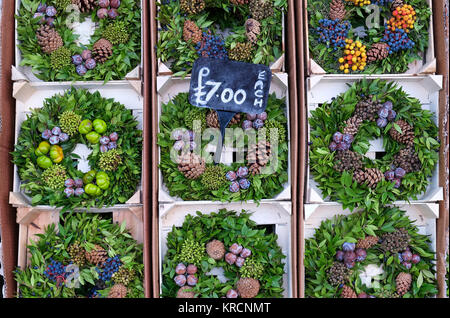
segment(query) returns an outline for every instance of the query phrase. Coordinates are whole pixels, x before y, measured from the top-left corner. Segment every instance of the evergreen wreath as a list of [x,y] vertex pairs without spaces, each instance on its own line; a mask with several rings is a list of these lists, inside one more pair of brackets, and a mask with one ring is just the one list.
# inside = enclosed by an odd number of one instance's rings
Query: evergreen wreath
[[[21,66],[30,66],[35,76],[44,81],[54,81],[101,80],[105,81],[122,79],[139,64],[141,57],[141,9],[139,0],[22,0],[16,19],[19,46],[22,56]],[[77,7],[79,11],[80,23],[89,17],[97,26],[88,45],[76,45],[78,35],[65,24],[72,19],[73,10],[65,10]]]
[[18,284],[17,298],[144,298],[143,277],[143,246],[134,240],[125,228],[125,222],[120,225],[114,224],[112,220],[85,213],[70,213],[63,218],[58,226],[52,224],[48,226],[43,234],[37,234],[38,240],[29,244],[27,248],[31,256],[30,265],[25,268],[18,268],[14,271],[15,279]]
[[[192,298],[217,298],[221,297],[234,298],[276,298],[281,297],[284,290],[282,286],[284,270],[284,265],[282,261],[285,257],[277,243],[277,235],[266,233],[266,229],[259,226],[250,219],[251,214],[244,211],[240,213],[223,209],[206,215],[198,211],[196,216],[188,215],[180,228],[173,227],[167,238],[167,253],[164,258],[162,273],[163,277],[162,286],[162,297]],[[207,275],[213,268],[223,268],[226,282],[213,275]]]
[[[425,0],[328,0],[324,1],[316,0],[309,0],[308,5],[309,35],[309,47],[312,58],[328,73],[342,72],[346,73],[403,73],[408,70],[409,64],[417,60],[423,60],[423,56],[428,46],[428,33],[431,11]],[[365,25],[368,15],[366,5],[376,5],[380,13],[380,26],[366,30]]]
[[157,19],[159,23],[159,38],[156,48],[158,57],[163,62],[169,62],[175,76],[185,76],[191,72],[194,61],[200,56],[223,59],[229,59],[267,65],[275,61],[283,54],[282,41],[282,15],[287,9],[287,0],[165,0],[157,1],[158,10]]
[[[323,196],[342,203],[345,208],[353,209],[360,205],[369,210],[379,211],[380,207],[390,202],[401,200],[417,199],[417,195],[425,192],[431,175],[438,160],[439,143],[438,139],[438,127],[434,124],[433,115],[430,111],[422,109],[419,100],[409,96],[393,82],[378,80],[371,81],[364,79],[350,85],[347,91],[312,111],[309,119],[311,139],[310,144],[310,170],[321,191]],[[382,158],[370,159],[364,156],[369,148],[369,140],[382,137],[385,154]]]
[[[30,114],[22,124],[13,156],[13,163],[17,165],[19,176],[22,182],[21,187],[27,195],[32,197],[32,205],[48,205],[67,208],[112,206],[118,203],[124,203],[135,193],[140,182],[141,170],[142,132],[136,128],[138,124],[131,111],[112,99],[101,98],[99,92],[91,93],[82,89],[71,88],[63,94],[58,94],[45,100],[42,108],[32,109]],[[87,157],[91,171],[84,173],[77,169],[79,155],[72,153],[77,144],[84,144],[93,151]]]
[[[432,297],[438,293],[434,267],[434,253],[430,248],[430,240],[428,236],[419,234],[419,230],[403,211],[395,207],[384,207],[381,212],[377,214],[363,211],[346,216],[338,215],[322,222],[313,237],[305,240],[305,293],[307,297],[328,298],[340,297],[345,298],[417,298]],[[371,278],[369,288],[360,274],[369,274],[368,265],[382,266],[382,272]]]
[[[243,141],[246,149],[244,163],[235,162],[229,165],[209,163],[207,155],[203,154],[203,159],[193,153],[185,155],[187,146],[191,152],[198,147],[203,151],[210,140],[202,140],[200,145],[195,144],[192,128],[192,123],[195,119],[202,123],[202,134],[206,127],[216,128],[219,124],[214,110],[201,109],[191,105],[188,100],[188,93],[179,93],[170,102],[162,105],[160,121],[160,131],[158,135],[158,144],[160,148],[160,167],[164,183],[167,187],[171,196],[177,196],[186,201],[193,200],[240,201],[254,200],[259,201],[266,198],[272,198],[282,191],[288,179],[287,167],[288,153],[287,122],[285,100],[276,98],[275,94],[270,94],[267,105],[266,112],[258,116],[265,116],[264,120],[258,118],[254,115],[237,114],[230,123],[228,127],[233,128],[242,127],[246,129],[254,127],[262,128],[266,127],[266,139],[270,141],[269,133],[274,129],[278,129],[278,153],[270,152],[275,147],[270,147],[270,143],[257,141],[257,145],[251,145],[247,138],[240,135],[235,139]],[[271,158],[276,158],[278,164],[276,171],[264,170]],[[178,151],[183,150],[175,162],[171,157],[171,147]],[[182,134],[190,134],[189,143]]]

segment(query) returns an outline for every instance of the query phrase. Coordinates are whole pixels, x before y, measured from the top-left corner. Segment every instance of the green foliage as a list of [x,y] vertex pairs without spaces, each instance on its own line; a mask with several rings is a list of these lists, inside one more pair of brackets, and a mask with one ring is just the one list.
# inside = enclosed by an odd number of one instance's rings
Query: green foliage
[[50,56],[52,69],[57,71],[58,70],[71,64],[71,51],[65,47],[61,47],[56,50],[52,52]]
[[[316,109],[312,111],[309,119],[311,140],[309,155],[310,170],[324,198],[329,197],[331,201],[340,201],[344,207],[352,210],[356,207],[361,205],[367,209],[379,212],[381,207],[396,200],[402,200],[417,199],[417,195],[425,192],[438,159],[439,144],[437,140],[438,134],[438,129],[433,120],[433,115],[430,111],[422,109],[420,101],[408,95],[393,82],[388,82],[380,80],[364,80],[353,83],[346,92],[338,96],[330,103],[326,102]],[[352,180],[352,174],[348,172],[340,173],[334,169],[334,153],[330,151],[328,147],[335,132],[343,130],[344,122],[351,117],[359,100],[368,95],[373,95],[375,99],[382,103],[388,100],[392,101],[394,109],[397,113],[397,120],[402,119],[414,126],[414,146],[422,165],[422,170],[406,174],[402,181],[401,188],[394,188],[394,183],[386,180],[379,182],[376,188],[372,189],[365,185],[361,185]],[[392,123],[381,129],[374,122],[364,121],[352,144],[352,150],[363,155],[368,151],[370,139],[382,137],[386,154],[382,159],[371,160],[365,157],[363,159],[364,166],[368,168],[376,167],[383,172],[389,170],[394,156],[405,146],[398,143],[391,138],[389,134]]]
[[[71,88],[65,92],[44,100],[43,107],[32,109],[26,120],[22,123],[15,149],[12,153],[13,163],[17,165],[22,188],[25,193],[33,198],[32,204],[48,205],[73,209],[79,207],[107,206],[125,202],[135,193],[141,177],[142,132],[136,128],[138,124],[131,111],[112,99],[103,98],[98,91],[93,93],[80,89]],[[42,140],[41,135],[45,129],[51,129],[59,124],[59,115],[67,111],[73,111],[92,121],[99,117],[109,124],[105,136],[116,131],[119,136],[117,153],[122,159],[122,163],[114,173],[108,173],[111,185],[107,190],[103,191],[101,196],[94,198],[84,194],[78,198],[74,196],[67,198],[62,191],[56,191],[43,186],[41,176],[43,171],[36,163],[36,157],[34,150]],[[77,134],[61,144],[64,154],[64,159],[59,163],[66,168],[68,177],[74,179],[83,177],[83,173],[77,169],[77,161],[80,157],[72,152],[78,143],[87,144],[85,135]],[[91,145],[92,152],[88,157],[90,167],[95,170],[101,170],[98,164],[100,156],[99,144]]]
[[[187,215],[182,226],[178,228],[174,226],[172,230],[167,237],[167,253],[164,257],[162,272],[163,277],[162,286],[162,297],[175,297],[179,288],[174,281],[176,265],[179,261],[178,256],[185,240],[192,240],[204,246],[210,241],[214,239],[221,241],[228,247],[236,242],[252,251],[252,258],[258,263],[263,264],[265,270],[258,277],[261,287],[258,298],[271,298],[282,297],[283,289],[282,285],[283,281],[284,265],[282,261],[285,257],[277,243],[277,234],[266,234],[264,229],[260,229],[250,218],[251,214],[244,211],[239,213],[222,209],[216,213],[204,214],[197,212],[197,216]],[[224,259],[215,261],[204,252],[198,267],[198,283],[192,290],[202,298],[219,298],[226,295],[227,290],[234,288],[239,278],[239,267],[226,263]],[[226,283],[222,283],[214,276],[205,275],[214,267],[222,267],[228,280]]]
[[[356,262],[349,280],[348,284],[356,293],[365,292],[379,298],[395,292],[395,279],[400,272],[409,272],[412,276],[412,285],[410,291],[402,297],[407,298],[417,298],[432,297],[438,293],[434,267],[434,254],[430,247],[431,242],[428,236],[420,234],[417,226],[406,216],[405,212],[395,207],[384,207],[379,214],[364,211],[346,216],[338,215],[322,222],[320,226],[315,232],[314,236],[305,240],[305,293],[306,297],[327,298],[339,297],[339,286],[332,287],[327,280],[326,270],[332,266],[335,259],[336,252],[341,249],[344,242],[356,242],[368,235],[375,235],[379,237],[386,233],[392,232],[396,229],[405,228],[411,237],[410,245],[411,252],[420,255],[421,261],[417,264],[413,264],[409,271],[401,264],[397,254],[392,255],[388,252],[384,253],[378,244],[367,250],[367,258],[362,262]],[[383,265],[384,272],[373,285],[370,289],[361,283],[359,275],[368,264]]]
[[50,0],[50,4],[52,4],[57,9],[58,13],[64,12],[69,5],[73,3],[72,2],[71,0]]
[[[18,284],[18,292],[17,297],[24,298],[63,298],[86,297],[88,292],[93,288],[99,276],[94,265],[86,264],[79,268],[79,278],[74,280],[73,283],[79,282],[81,288],[70,288],[66,285],[57,286],[55,282],[45,276],[44,272],[52,259],[66,265],[71,261],[67,248],[76,242],[80,242],[80,246],[86,249],[92,249],[95,244],[102,246],[108,251],[108,256],[113,257],[118,255],[123,265],[121,266],[134,271],[134,276],[129,281],[127,298],[144,297],[143,278],[144,273],[143,256],[143,246],[135,241],[125,228],[125,224],[114,224],[111,219],[105,219],[98,214],[78,213],[71,213],[62,216],[60,225],[50,224],[43,234],[37,234],[38,241],[31,241],[27,247],[31,257],[29,266],[22,269],[18,268],[14,271],[15,279]],[[98,292],[106,296],[114,281],[108,281],[105,289]]]

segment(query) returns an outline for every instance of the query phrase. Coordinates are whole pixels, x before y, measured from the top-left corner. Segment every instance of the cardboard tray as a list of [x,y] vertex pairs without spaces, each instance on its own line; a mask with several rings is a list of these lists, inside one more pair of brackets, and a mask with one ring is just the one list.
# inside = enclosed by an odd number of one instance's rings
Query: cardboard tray
[[[189,91],[190,77],[184,79],[167,76],[157,78],[158,91],[158,122],[161,115],[161,111],[162,105],[168,102],[179,93]],[[288,81],[287,74],[283,73],[277,73],[273,75],[270,89],[270,93],[275,93],[278,98],[286,97],[286,111],[288,130],[288,141],[290,141],[290,124],[289,110]],[[170,196],[169,191],[163,182],[162,172],[159,169],[159,202],[168,202],[179,201],[188,202],[176,197]],[[275,197],[273,198],[261,200],[264,202],[266,201],[283,200],[289,200],[291,196],[291,169],[290,171],[291,162],[288,160],[288,181],[284,186],[284,190]],[[221,162],[225,164],[232,162],[232,159],[234,148],[228,149],[224,147],[221,158]],[[290,146],[288,143],[288,156],[290,156]],[[206,203],[210,201],[196,201],[199,202]],[[159,161],[160,159],[160,149],[159,151]],[[253,202],[251,200],[247,202]]]
[[[40,82],[44,82],[37,78],[33,73],[31,67],[20,66],[22,59],[22,55],[20,50],[18,46],[20,42],[19,42],[18,38],[17,29],[17,21],[18,20],[14,19],[15,33],[15,64],[12,68],[12,73],[11,77],[13,81],[21,81]],[[145,24],[144,18],[144,14],[143,10],[145,1],[141,0],[140,2],[142,10],[141,19],[141,63],[128,73],[123,80],[137,81],[141,80],[142,75],[141,74],[143,68],[144,52],[144,28]],[[21,4],[21,0],[15,0],[15,10],[14,14],[18,16],[19,9]],[[115,82],[115,80],[109,82]]]
[[[380,78],[396,82],[407,93],[411,96],[419,99],[422,104],[422,108],[430,111],[435,114],[434,121],[437,126],[439,126],[439,91],[442,87],[442,76],[438,75],[424,75],[412,77],[408,77],[403,75],[395,76],[381,75],[383,76],[364,76],[368,79],[375,78]],[[308,90],[307,94],[308,104],[308,119],[310,116],[310,112],[318,107],[323,103],[344,92],[348,89],[347,85],[365,77],[356,75],[346,76],[329,76],[314,76],[308,79]],[[439,161],[435,168],[429,184],[424,194],[419,195],[417,200],[411,200],[411,202],[431,202],[438,201],[443,199],[443,190],[439,183]],[[306,197],[307,203],[317,203],[330,202],[329,198],[323,198],[322,193],[310,172],[308,164],[307,175],[307,182]],[[382,138],[370,141],[371,145],[366,156],[373,159],[377,152],[384,152]],[[311,141],[310,129],[308,129],[308,141]],[[404,201],[395,201],[396,204],[406,203]]]
[[[428,31],[429,32],[428,47],[424,53],[423,60],[418,60],[414,62],[409,64],[409,69],[402,75],[414,76],[418,74],[434,74],[436,71],[436,62],[434,44],[433,14],[430,17],[430,23]],[[309,31],[308,12],[307,5],[307,0],[303,0],[304,27],[305,33],[306,51],[307,75],[311,76],[314,75],[320,75],[329,74],[310,56],[309,47],[309,39],[308,35]],[[432,0],[426,0],[431,10],[433,9]]]

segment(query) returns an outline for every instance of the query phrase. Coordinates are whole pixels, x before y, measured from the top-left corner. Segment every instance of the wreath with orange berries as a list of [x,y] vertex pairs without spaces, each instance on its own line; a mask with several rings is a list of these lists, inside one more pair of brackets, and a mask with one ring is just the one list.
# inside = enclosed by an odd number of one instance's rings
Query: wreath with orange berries
[[328,0],[322,1],[314,0],[308,2],[309,26],[309,45],[312,59],[328,73],[403,73],[408,71],[409,64],[415,61],[427,62],[425,52],[428,46],[428,29],[431,12],[426,0]]

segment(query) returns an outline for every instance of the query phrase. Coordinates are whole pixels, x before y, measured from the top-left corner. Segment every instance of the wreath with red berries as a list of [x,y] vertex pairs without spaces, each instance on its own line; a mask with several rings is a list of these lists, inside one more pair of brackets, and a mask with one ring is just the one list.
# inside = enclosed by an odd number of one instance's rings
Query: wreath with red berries
[[430,247],[431,241],[427,235],[419,234],[419,229],[405,212],[395,207],[383,207],[380,214],[363,211],[346,216],[338,215],[321,223],[320,227],[315,230],[314,236],[305,240],[305,293],[307,297],[322,298],[332,298],[336,297],[349,298],[417,298],[432,297],[438,293],[434,267],[434,253]]
[[[439,143],[438,139],[438,128],[435,123],[434,114],[422,108],[419,100],[408,95],[393,82],[366,79],[351,84],[348,90],[335,98],[330,102],[325,103],[313,110],[309,119],[310,129],[310,142],[309,161],[310,171],[324,198],[341,202],[345,208],[353,209],[358,206],[363,206],[369,210],[379,211],[381,206],[397,200],[417,199],[417,195],[424,193],[429,183],[429,178],[434,172],[434,168],[438,160]],[[383,137],[384,157],[371,159],[365,156],[370,146],[370,139]]]
[[428,46],[428,30],[431,11],[426,0],[333,0],[323,1],[311,0],[308,4],[309,34],[309,47],[312,59],[320,65],[326,72],[333,73],[339,72],[348,73],[403,73],[407,71],[410,63],[425,59],[425,52]]

